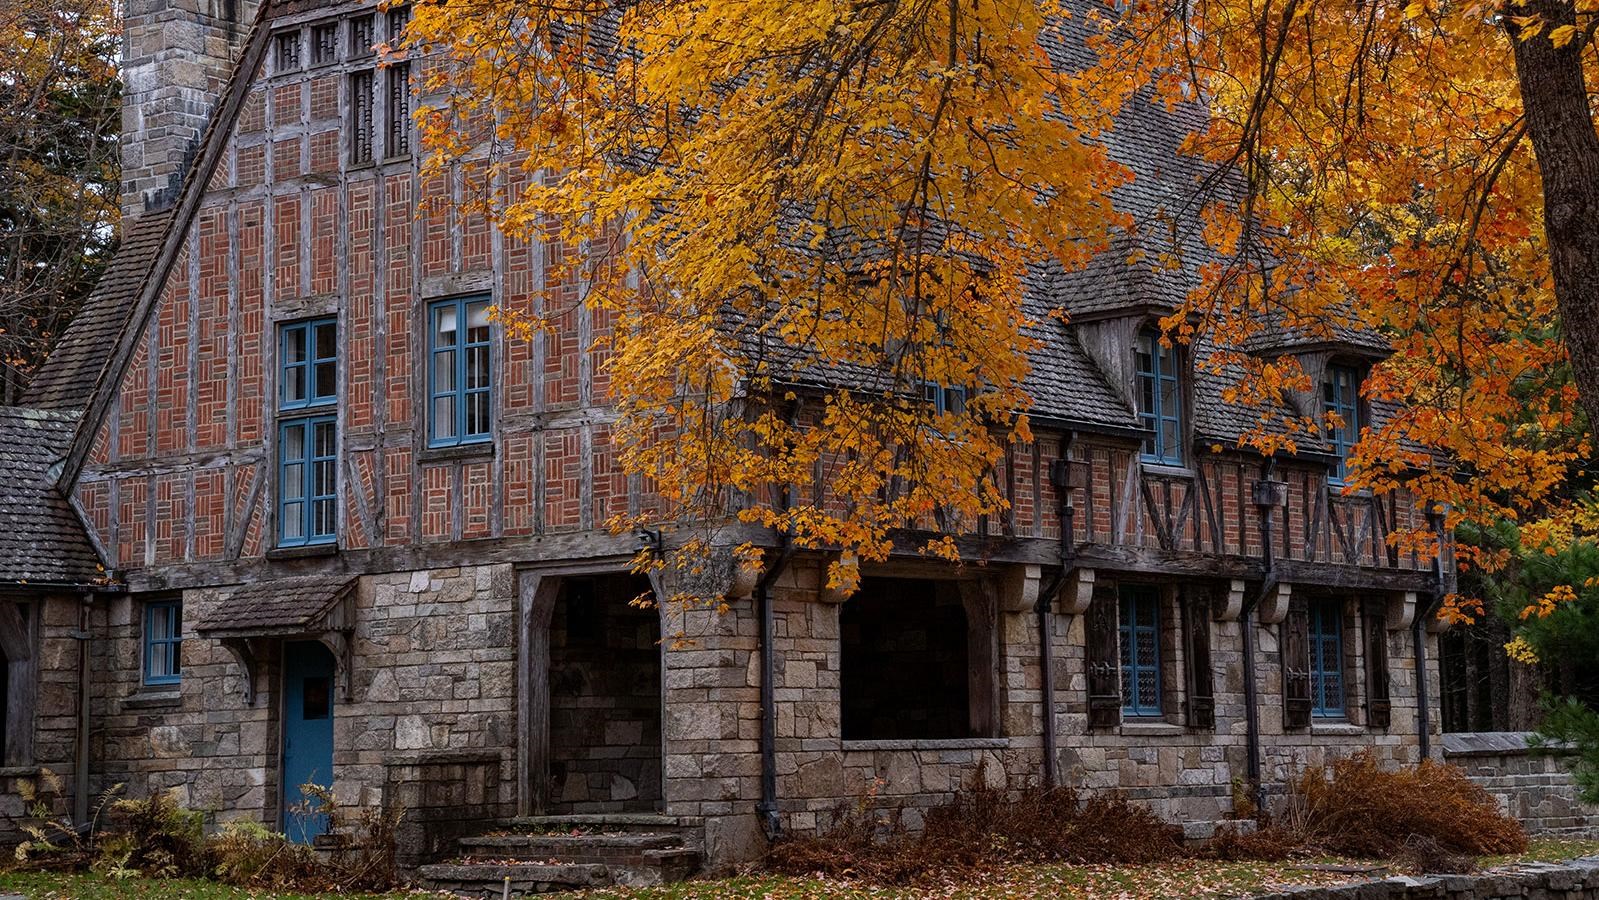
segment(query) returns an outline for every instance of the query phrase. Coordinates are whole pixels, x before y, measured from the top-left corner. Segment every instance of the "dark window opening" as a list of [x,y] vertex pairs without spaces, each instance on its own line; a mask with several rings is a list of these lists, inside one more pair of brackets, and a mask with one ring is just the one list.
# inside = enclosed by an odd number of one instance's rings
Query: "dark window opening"
[[387,143],[386,152],[388,156],[400,156],[410,153],[411,131],[410,88],[410,65],[407,61],[391,64],[386,70],[387,84]]
[[302,719],[307,721],[328,719],[331,711],[330,679],[324,675],[304,678],[303,685]]
[[350,28],[349,54],[352,59],[364,58],[373,55],[376,41],[374,17],[369,14],[353,17],[349,20]]
[[297,30],[282,33],[276,36],[275,70],[279,73],[298,71],[301,67],[300,32]]
[[351,146],[351,162],[356,164],[370,162],[373,157],[373,126],[374,82],[373,73],[369,70],[354,73],[350,76]]
[[584,814],[658,811],[662,803],[662,695],[659,616],[654,606],[641,607],[632,602],[649,592],[648,580],[637,576],[616,575],[565,579],[551,615],[549,642],[550,746],[548,809],[555,814]]
[[336,22],[314,26],[312,30],[312,43],[313,61],[317,64],[324,64],[336,62],[338,58],[338,27]]
[[982,695],[982,679],[976,677],[971,651],[972,633],[968,614],[956,583],[911,579],[865,578],[858,593],[845,602],[840,612],[841,651],[840,676],[842,738],[848,740],[950,739],[982,736],[972,724],[984,718],[973,699]]

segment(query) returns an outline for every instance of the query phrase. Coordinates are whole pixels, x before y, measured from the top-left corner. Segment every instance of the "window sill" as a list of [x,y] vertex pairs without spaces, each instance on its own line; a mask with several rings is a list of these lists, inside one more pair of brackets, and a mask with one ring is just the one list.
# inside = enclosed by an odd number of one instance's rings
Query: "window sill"
[[1120,734],[1126,736],[1157,737],[1172,737],[1184,735],[1188,732],[1182,725],[1164,721],[1152,721],[1124,720],[1119,729]]
[[870,740],[842,740],[842,749],[847,752],[852,751],[924,751],[978,749],[1007,749],[1010,745],[1009,738],[959,738],[955,739],[892,739]]
[[1366,730],[1363,726],[1343,721],[1328,721],[1319,723],[1313,722],[1308,732],[1314,736],[1362,736],[1366,734]]
[[1142,475],[1187,479],[1193,479],[1195,475],[1193,469],[1186,466],[1146,461],[1140,461]]
[[316,558],[334,556],[340,552],[337,543],[324,543],[301,546],[275,548],[266,552],[265,558],[269,560],[289,560],[307,558]]
[[181,705],[181,693],[177,684],[168,686],[148,687],[122,699],[121,709],[128,710],[169,708]]
[[423,463],[462,459],[490,459],[496,455],[496,445],[491,439],[455,445],[427,448],[419,452],[417,456],[418,462]]

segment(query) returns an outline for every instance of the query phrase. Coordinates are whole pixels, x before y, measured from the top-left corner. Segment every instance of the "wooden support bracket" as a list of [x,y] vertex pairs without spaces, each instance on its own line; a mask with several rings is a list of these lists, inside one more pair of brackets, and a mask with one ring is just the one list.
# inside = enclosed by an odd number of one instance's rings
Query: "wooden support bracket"
[[243,699],[246,706],[253,706],[256,698],[256,684],[258,663],[254,648],[249,639],[240,637],[220,639],[221,645],[232,655],[243,671]]
[[999,600],[1000,609],[1005,612],[1015,613],[1031,611],[1036,606],[1040,589],[1042,567],[1038,565],[1016,565],[1006,569],[999,585]]
[[1059,600],[1060,612],[1067,615],[1080,615],[1087,611],[1092,601],[1095,584],[1095,570],[1090,568],[1076,568],[1069,573],[1060,594]]
[[1416,591],[1388,593],[1385,617],[1387,628],[1393,631],[1397,631],[1409,628],[1414,620],[1418,599],[1417,592]]
[[1258,610],[1257,623],[1265,625],[1278,624],[1284,621],[1288,612],[1292,591],[1291,584],[1279,582],[1272,587],[1261,600]]
[[1228,589],[1223,603],[1218,605],[1215,610],[1215,618],[1219,621],[1236,621],[1240,618],[1245,597],[1246,583],[1243,579],[1232,579],[1229,583]]

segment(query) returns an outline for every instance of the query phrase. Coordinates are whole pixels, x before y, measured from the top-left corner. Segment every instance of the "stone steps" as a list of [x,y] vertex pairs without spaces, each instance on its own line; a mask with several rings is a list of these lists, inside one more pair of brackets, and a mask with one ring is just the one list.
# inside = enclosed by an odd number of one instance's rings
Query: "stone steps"
[[670,832],[701,824],[698,820],[648,813],[606,813],[602,814],[577,814],[518,817],[501,820],[500,826],[510,831],[543,832],[553,833],[579,831],[606,832],[640,832],[657,833]]
[[510,896],[514,897],[611,885],[615,883],[607,866],[591,864],[541,863],[490,864],[465,862],[427,865],[417,870],[424,886],[430,890],[452,892],[462,897],[487,899],[506,897],[508,882]]
[[702,858],[697,843],[699,821],[660,816],[611,814],[584,816],[544,816],[500,822],[506,832],[467,837],[459,840],[460,858],[449,863],[424,866],[417,872],[423,887],[481,900],[507,896],[519,897],[542,893],[616,885],[653,886],[685,879],[698,870]]

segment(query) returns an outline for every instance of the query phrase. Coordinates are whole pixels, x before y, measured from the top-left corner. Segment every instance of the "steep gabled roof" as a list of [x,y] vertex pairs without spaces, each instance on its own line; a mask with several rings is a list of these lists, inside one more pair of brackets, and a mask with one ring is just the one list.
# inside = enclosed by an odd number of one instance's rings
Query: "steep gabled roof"
[[145,214],[124,224],[122,240],[115,258],[31,382],[21,404],[30,408],[78,412],[86,408],[103,376],[163,246],[172,217],[172,209]]
[[76,511],[54,486],[54,468],[67,453],[78,419],[73,413],[0,406],[0,524],[0,583],[88,586],[105,580],[103,563]]
[[268,43],[271,5],[263,3],[172,207],[138,217],[109,272],[104,290],[97,286],[79,316],[63,336],[62,354],[49,357],[24,400],[54,409],[78,408],[82,411],[55,484],[68,491],[87,457],[97,431],[116,398],[117,390],[141,337],[156,312],[162,292],[228,142]]

